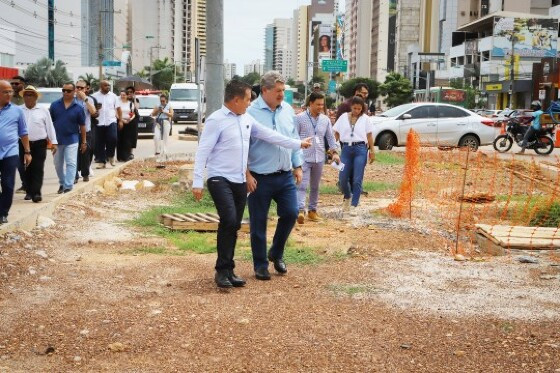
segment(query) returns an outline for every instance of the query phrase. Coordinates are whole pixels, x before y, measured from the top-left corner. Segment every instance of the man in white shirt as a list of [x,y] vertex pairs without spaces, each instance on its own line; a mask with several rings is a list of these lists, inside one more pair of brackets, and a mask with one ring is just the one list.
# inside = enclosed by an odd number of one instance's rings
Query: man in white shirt
[[47,151],[47,139],[51,142],[53,156],[57,150],[57,140],[55,131],[51,117],[48,109],[36,105],[40,94],[34,86],[29,85],[19,93],[23,97],[24,103],[22,107],[27,126],[32,160],[25,170],[24,174],[26,189],[26,193],[25,200],[31,200],[36,203],[42,200],[41,190],[44,177],[44,167]]
[[100,90],[92,95],[97,101],[100,107],[96,134],[95,153],[98,164],[96,168],[100,169],[106,167],[107,160],[113,167],[115,164],[115,151],[117,140],[117,126],[122,127],[122,113],[118,103],[118,98],[114,93],[110,91],[110,83],[104,79],[100,84]]
[[250,137],[254,137],[266,142],[292,149],[305,148],[311,146],[310,139],[297,140],[283,135],[259,124],[253,117],[245,113],[251,101],[251,86],[241,81],[234,79],[228,83],[225,89],[224,105],[207,118],[196,155],[192,191],[196,200],[201,200],[203,193],[203,176],[205,167],[208,174],[207,187],[214,202],[220,218],[217,235],[217,248],[218,256],[215,267],[216,271],[215,280],[217,286],[223,288],[240,287],[245,285],[245,281],[234,274],[234,251],[239,230],[247,199],[247,190],[246,176]]

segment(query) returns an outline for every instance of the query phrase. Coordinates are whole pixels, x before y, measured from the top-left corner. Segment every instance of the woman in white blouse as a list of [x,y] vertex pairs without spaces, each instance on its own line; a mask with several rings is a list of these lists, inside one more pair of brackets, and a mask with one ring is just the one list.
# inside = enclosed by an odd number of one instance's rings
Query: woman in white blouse
[[341,115],[334,125],[334,130],[335,138],[340,141],[342,146],[341,161],[344,165],[343,170],[339,172],[339,185],[344,195],[343,208],[346,211],[350,210],[353,215],[357,214],[355,210],[358,205],[362,190],[362,183],[366,164],[369,156],[369,161],[372,163],[375,157],[373,150],[374,143],[372,134],[373,130],[369,117],[366,115],[367,109],[364,101],[360,96],[355,96],[351,102],[351,112]]

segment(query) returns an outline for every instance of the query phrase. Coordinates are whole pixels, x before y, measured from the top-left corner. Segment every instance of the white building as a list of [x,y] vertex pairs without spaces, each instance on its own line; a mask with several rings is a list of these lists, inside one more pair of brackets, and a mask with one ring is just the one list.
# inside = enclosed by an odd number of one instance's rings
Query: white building
[[244,67],[244,75],[248,75],[250,73],[257,73],[262,76],[264,73],[264,64],[260,61],[262,60],[258,59],[253,61],[249,64],[245,64]]
[[297,81],[305,81],[306,68],[308,59],[308,46],[309,42],[308,25],[308,6],[301,6],[294,11],[292,34],[293,32],[292,41],[293,69],[292,74],[293,79]]
[[16,28],[4,25],[0,25],[0,29],[2,32],[2,42],[0,42],[0,67],[15,67],[16,41]]
[[272,68],[277,71],[286,79],[291,78],[293,71],[292,27],[292,19],[274,19],[273,24],[273,59]]
[[237,76],[236,65],[235,63],[230,63],[226,60],[223,65],[224,73],[224,80],[228,81],[232,79],[236,74]]

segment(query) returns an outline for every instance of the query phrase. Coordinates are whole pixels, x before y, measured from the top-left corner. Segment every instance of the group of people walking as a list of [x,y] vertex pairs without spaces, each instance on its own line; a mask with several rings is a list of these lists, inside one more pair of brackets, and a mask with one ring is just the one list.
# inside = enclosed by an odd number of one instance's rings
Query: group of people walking
[[63,84],[61,98],[53,102],[48,109],[37,104],[41,94],[38,89],[31,85],[26,85],[24,77],[16,76],[10,81],[0,80],[0,224],[8,222],[7,218],[13,199],[17,169],[23,186],[17,191],[25,194],[24,199],[39,203],[42,199],[42,187],[44,176],[44,165],[49,147],[53,155],[54,164],[59,183],[58,194],[70,192],[81,176],[86,183],[93,171],[91,165],[93,160],[97,169],[107,168],[107,164],[115,166],[115,154],[118,161],[132,160],[137,138],[138,104],[133,86],[121,92],[120,98],[114,94],[108,81],[101,81],[99,92],[90,94],[90,85],[84,80]]
[[[306,110],[296,116],[291,106],[284,101],[285,80],[278,72],[270,71],[262,76],[260,88],[260,95],[252,100],[251,86],[235,79],[226,84],[224,105],[207,118],[196,155],[192,195],[199,201],[203,196],[204,170],[207,170],[207,188],[216,206],[220,220],[217,235],[217,253],[215,281],[218,287],[224,288],[245,286],[246,282],[234,273],[234,254],[237,237],[246,203],[249,207],[251,247],[255,277],[259,280],[270,280],[269,261],[279,275],[287,273],[284,252],[288,238],[296,222],[303,224],[306,218],[312,221],[322,220],[317,211],[320,181],[325,161],[325,152],[330,153],[334,162],[340,165],[339,185],[343,194],[343,209],[355,215],[362,190],[362,181],[367,160],[374,161],[372,126],[368,116],[365,100],[369,94],[366,84],[356,85],[355,95],[340,106],[334,126],[324,113],[325,95],[319,91],[310,93]],[[271,246],[267,245],[267,226],[269,210],[273,200],[276,204],[278,220]],[[305,210],[308,186],[310,190],[307,215]]]

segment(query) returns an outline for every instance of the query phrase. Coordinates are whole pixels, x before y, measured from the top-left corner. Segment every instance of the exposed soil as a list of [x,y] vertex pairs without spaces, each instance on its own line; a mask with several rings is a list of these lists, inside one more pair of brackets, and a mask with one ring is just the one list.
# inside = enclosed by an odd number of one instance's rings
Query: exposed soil
[[[214,254],[183,253],[174,256],[172,243],[125,223],[150,206],[169,204],[174,195],[169,186],[181,162],[172,162],[163,170],[150,163],[135,164],[120,175],[125,179],[148,179],[158,184],[154,190],[124,193],[114,196],[83,194],[57,209],[54,226],[48,229],[11,233],[0,239],[0,372],[54,371],[59,372],[97,371],[154,372],[280,371],[295,372],[560,372],[560,270],[554,253],[515,253],[499,258],[479,255],[457,263],[450,254],[448,231],[418,215],[411,220],[394,220],[379,211],[391,202],[397,191],[372,192],[363,197],[361,215],[349,219],[340,214],[340,195],[321,195],[321,212],[328,220],[296,226],[291,239],[298,245],[313,248],[326,259],[318,265],[289,264],[289,274],[264,282],[253,278],[251,262],[239,259],[236,272],[248,280],[246,288],[218,292],[213,281]],[[367,171],[367,180],[398,183],[402,166],[375,166]],[[517,259],[520,254],[536,257],[537,264],[520,264]],[[170,248],[165,254],[145,254],[142,248]],[[325,184],[336,184],[334,169],[325,173]],[[246,234],[239,241],[247,242]]]

